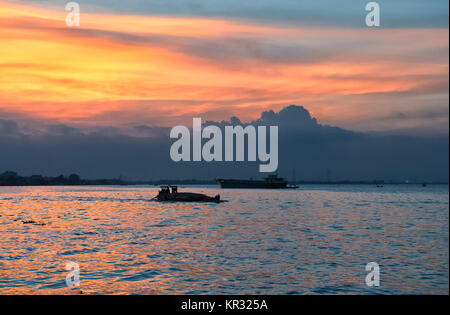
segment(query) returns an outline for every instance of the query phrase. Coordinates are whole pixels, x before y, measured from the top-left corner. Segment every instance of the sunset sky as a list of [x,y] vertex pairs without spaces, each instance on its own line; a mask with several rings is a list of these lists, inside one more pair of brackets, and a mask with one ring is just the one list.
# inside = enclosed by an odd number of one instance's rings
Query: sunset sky
[[322,123],[360,131],[420,130],[427,133],[448,133],[449,61],[448,1],[379,1],[381,9],[381,27],[375,29],[365,26],[365,1],[306,1],[214,1],[210,0],[152,1],[81,1],[81,26],[71,28],[65,25],[65,1],[0,1],[0,118],[26,123],[63,124],[78,126],[116,126],[137,125],[170,126],[191,121],[193,116],[219,121],[236,115],[246,122],[256,118],[265,110],[278,110],[290,104],[303,105]]

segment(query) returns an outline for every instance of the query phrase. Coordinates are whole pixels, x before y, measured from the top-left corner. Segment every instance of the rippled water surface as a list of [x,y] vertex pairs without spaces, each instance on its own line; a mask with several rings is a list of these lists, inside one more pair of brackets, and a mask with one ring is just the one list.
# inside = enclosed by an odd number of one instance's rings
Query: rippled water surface
[[[158,189],[146,187],[0,187],[0,293],[65,294],[180,294],[364,294],[435,293],[448,294],[449,243],[448,238],[449,193],[448,186],[388,186],[383,187],[349,186],[305,186],[296,191],[258,190],[221,190],[216,187],[184,187],[179,189],[223,196],[228,202],[219,204],[181,203],[159,203],[151,200]],[[365,286],[366,263],[374,261],[381,267],[381,285],[377,289]],[[80,286],[68,288],[65,280],[67,273],[64,266],[71,261],[80,265]]]

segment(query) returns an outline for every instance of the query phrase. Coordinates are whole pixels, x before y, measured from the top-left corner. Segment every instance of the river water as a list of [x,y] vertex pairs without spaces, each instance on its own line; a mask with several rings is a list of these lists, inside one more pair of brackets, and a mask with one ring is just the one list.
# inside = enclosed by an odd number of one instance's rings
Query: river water
[[[296,190],[222,190],[215,186],[203,187],[180,187],[180,191],[202,192],[212,196],[218,193],[228,202],[216,204],[186,203],[159,203],[151,200],[158,188],[139,186],[113,187],[0,187],[0,294],[332,294],[449,294],[449,187],[445,185],[386,185],[382,188],[366,185],[318,186],[308,185]],[[380,287],[366,286],[366,264],[375,261],[380,267]],[[69,272],[65,268],[70,261],[79,265],[79,285],[69,287],[66,282]]]

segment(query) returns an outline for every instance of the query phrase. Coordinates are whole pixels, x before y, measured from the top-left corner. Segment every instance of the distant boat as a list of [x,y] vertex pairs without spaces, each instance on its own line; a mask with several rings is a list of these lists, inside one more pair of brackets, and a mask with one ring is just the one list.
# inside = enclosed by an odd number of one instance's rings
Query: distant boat
[[274,189],[295,189],[299,187],[296,185],[291,185],[284,179],[280,177],[276,174],[270,175],[263,180],[255,180],[251,179],[247,180],[233,179],[218,179],[216,180],[222,188],[251,188]]
[[161,186],[161,189],[156,197],[152,199],[159,201],[182,202],[220,202],[220,195],[216,195],[215,197],[211,197],[203,194],[186,192],[178,192],[178,186]]

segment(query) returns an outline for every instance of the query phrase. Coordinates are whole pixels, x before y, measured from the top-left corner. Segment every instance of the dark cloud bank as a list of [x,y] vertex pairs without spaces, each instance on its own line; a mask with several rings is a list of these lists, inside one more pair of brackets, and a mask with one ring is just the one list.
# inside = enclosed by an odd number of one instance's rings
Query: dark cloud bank
[[[7,170],[16,171],[23,175],[42,174],[52,176],[63,174],[78,173],[84,178],[109,178],[125,176],[129,179],[153,180],[166,178],[175,179],[209,179],[223,177],[261,177],[265,175],[258,172],[259,162],[183,162],[177,163],[170,161],[169,150],[173,140],[169,139],[170,128],[139,126],[126,129],[114,128],[104,128],[88,132],[70,126],[60,125],[48,126],[45,132],[27,134],[19,124],[13,121],[0,119],[0,173]],[[262,113],[261,118],[251,123],[257,125],[278,125],[280,130],[279,139],[279,173],[291,179],[295,168],[296,180],[326,180],[330,176],[330,180],[344,180],[429,181],[448,182],[449,172],[449,148],[448,135],[443,137],[378,136],[354,132],[335,127],[321,125],[301,106],[289,106],[277,113],[270,111]],[[229,122],[214,123],[218,125],[243,124],[234,116]]]

